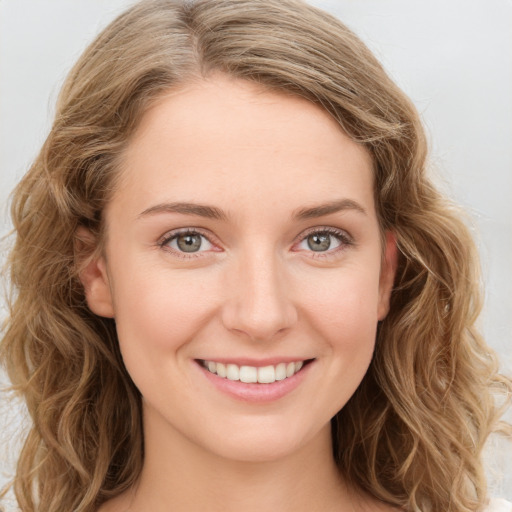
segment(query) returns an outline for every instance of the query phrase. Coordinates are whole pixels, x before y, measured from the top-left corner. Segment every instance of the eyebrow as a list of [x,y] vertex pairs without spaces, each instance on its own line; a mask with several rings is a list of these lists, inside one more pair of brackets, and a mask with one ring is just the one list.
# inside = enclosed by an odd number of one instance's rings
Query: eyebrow
[[[139,214],[138,219],[150,215],[166,213],[177,213],[187,215],[193,215],[211,219],[226,221],[229,217],[222,209],[212,206],[186,202],[173,202],[169,203],[160,203],[145,210]],[[303,220],[315,218],[343,211],[350,210],[358,212],[367,216],[366,210],[358,203],[350,199],[342,199],[318,205],[298,209],[293,213],[292,218]]]
[[296,211],[293,217],[302,220],[315,218],[343,211],[350,210],[355,211],[364,215],[367,215],[367,211],[358,203],[350,199],[342,199],[306,208],[302,208]]
[[227,214],[222,210],[216,207],[187,202],[172,202],[170,203],[163,203],[150,207],[139,214],[138,218],[141,218],[150,215],[165,213],[176,213],[188,215],[193,215],[218,220],[227,220]]

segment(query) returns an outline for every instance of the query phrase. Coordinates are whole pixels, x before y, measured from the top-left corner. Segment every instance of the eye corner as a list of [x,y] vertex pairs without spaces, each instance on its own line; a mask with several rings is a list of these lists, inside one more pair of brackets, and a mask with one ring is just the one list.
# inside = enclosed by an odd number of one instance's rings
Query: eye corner
[[210,233],[206,233],[201,229],[190,227],[170,230],[159,238],[156,245],[161,249],[179,258],[188,259],[200,257],[206,253],[215,252],[222,252],[223,249],[214,241],[211,240],[214,238]]
[[[292,252],[300,252],[309,253],[316,258],[324,258],[333,257],[348,248],[355,245],[354,238],[345,230],[329,226],[319,226],[310,228],[300,234],[293,243]],[[318,250],[311,246],[310,239],[315,236],[319,238],[317,248]],[[333,239],[336,241],[333,245]]]

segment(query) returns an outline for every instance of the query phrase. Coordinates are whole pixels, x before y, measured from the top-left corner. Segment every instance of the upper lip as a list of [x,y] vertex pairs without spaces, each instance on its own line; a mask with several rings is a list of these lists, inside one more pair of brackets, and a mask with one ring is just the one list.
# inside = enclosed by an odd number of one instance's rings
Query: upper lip
[[208,361],[225,364],[234,364],[238,366],[249,366],[256,367],[275,366],[281,363],[300,362],[300,361],[305,362],[314,358],[294,357],[283,357],[253,358],[238,357],[236,358],[213,357],[211,358],[206,357],[197,360],[200,361]]

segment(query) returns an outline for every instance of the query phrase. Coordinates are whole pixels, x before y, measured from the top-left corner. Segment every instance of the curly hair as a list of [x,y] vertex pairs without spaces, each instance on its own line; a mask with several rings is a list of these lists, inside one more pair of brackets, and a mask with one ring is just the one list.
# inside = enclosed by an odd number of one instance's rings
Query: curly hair
[[427,143],[417,111],[361,41],[337,19],[298,0],[145,0],[133,6],[108,26],[88,48],[71,71],[59,97],[54,124],[38,157],[12,194],[12,210],[15,239],[8,261],[10,286],[9,315],[0,348],[0,355],[14,388],[25,400],[33,423],[21,451],[13,486],[20,508],[25,512],[89,512],[134,484],[141,471],[144,457],[141,396],[123,365],[113,320],[96,316],[88,309],[79,276],[77,229],[85,225],[101,241],[104,235],[103,212],[120,176],[118,163],[142,115],[165,91],[216,72],[257,83],[269,89],[303,97],[327,111],[353,140],[366,147],[373,159],[376,206],[381,229],[395,232],[400,255],[389,315],[379,324],[374,358],[358,390],[332,421],[334,456],[341,473],[380,500],[411,511],[464,512],[480,510],[487,498],[480,451],[512,394],[512,381],[499,373],[496,358],[474,326],[482,302],[476,248],[457,208],[437,191],[427,175]]

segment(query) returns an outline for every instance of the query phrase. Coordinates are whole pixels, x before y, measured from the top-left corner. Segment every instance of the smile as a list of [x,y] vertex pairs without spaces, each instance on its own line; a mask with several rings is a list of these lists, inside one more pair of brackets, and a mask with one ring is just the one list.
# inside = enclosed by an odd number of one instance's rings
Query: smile
[[245,383],[251,383],[270,384],[279,381],[283,381],[299,372],[306,361],[299,361],[259,367],[244,365],[240,366],[231,363],[227,364],[211,361],[201,360],[201,365],[210,372],[220,377],[233,381],[239,381]]

